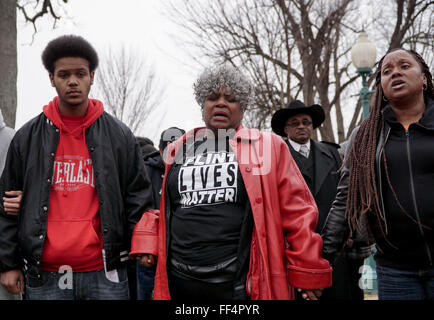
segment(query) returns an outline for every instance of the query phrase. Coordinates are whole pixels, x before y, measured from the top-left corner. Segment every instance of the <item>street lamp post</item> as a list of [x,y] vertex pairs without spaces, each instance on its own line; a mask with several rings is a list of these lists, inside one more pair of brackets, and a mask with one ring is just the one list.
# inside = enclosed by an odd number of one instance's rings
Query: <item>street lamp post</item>
[[353,64],[357,67],[357,72],[362,78],[362,89],[360,90],[360,94],[362,102],[362,111],[363,109],[362,118],[365,119],[369,114],[369,98],[372,91],[369,90],[367,81],[368,77],[372,74],[372,69],[375,63],[376,57],[376,48],[374,44],[369,40],[366,32],[362,31],[356,41],[351,50],[351,57]]
[[[372,69],[375,63],[376,57],[376,46],[369,40],[366,32],[362,31],[359,35],[351,50],[351,57],[353,64],[357,67],[357,72],[362,78],[362,88],[360,91],[360,95],[362,103],[363,112],[362,113],[362,119],[366,119],[369,114],[369,99],[372,92],[368,87],[368,78],[372,73]],[[371,255],[369,258],[365,259],[362,277],[360,278],[359,285],[363,283],[363,290],[367,291],[367,294],[377,294],[378,290],[375,280],[377,276],[375,270],[376,264]]]

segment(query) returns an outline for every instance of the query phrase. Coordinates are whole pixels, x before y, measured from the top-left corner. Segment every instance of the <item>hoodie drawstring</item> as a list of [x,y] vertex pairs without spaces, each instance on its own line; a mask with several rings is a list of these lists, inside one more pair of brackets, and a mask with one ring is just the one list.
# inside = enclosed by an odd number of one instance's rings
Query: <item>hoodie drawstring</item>
[[[88,161],[86,161],[88,160],[84,161],[84,163],[82,167],[82,173],[84,177],[84,173],[85,174],[88,167]],[[86,128],[84,126],[82,129],[82,133],[83,145],[87,145],[85,137],[85,132]]]
[[[65,197],[69,196],[68,195],[68,189],[67,191],[66,181],[64,173],[64,147],[62,143],[61,146],[61,155],[63,160],[61,163],[61,167],[62,169],[61,174],[63,190],[62,195]],[[89,164],[87,160],[83,161],[82,172],[83,176],[85,175],[88,168],[89,168]],[[83,145],[86,145],[85,132],[86,128],[84,126],[82,129],[82,135]],[[60,130],[61,136],[62,134],[62,128],[61,126]],[[91,170],[89,170],[89,174],[91,174]]]
[[61,143],[61,140],[63,136],[63,128],[61,124],[59,130],[60,134],[59,138],[60,150],[60,155],[59,159],[61,159],[61,172],[60,176],[62,180],[62,188],[63,190],[62,195],[65,197],[67,197],[66,183],[65,178],[64,171],[64,154],[65,156],[64,147],[63,143]]

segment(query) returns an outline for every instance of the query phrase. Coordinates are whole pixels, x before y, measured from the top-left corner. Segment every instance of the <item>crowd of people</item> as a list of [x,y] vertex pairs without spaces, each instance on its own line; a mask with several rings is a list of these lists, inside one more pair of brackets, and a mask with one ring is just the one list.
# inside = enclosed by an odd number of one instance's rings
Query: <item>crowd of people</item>
[[432,76],[423,58],[414,51],[400,48],[389,51],[379,62],[370,114],[352,133],[345,146],[313,139],[313,133],[327,118],[321,105],[307,105],[296,99],[272,115],[270,133],[243,127],[244,112],[255,102],[254,86],[240,70],[224,64],[205,68],[193,85],[195,98],[201,110],[204,126],[190,130],[172,127],[162,131],[157,150],[151,139],[135,136],[127,126],[106,112],[101,101],[88,98],[98,64],[98,56],[91,44],[80,36],[66,35],[50,41],[41,56],[57,96],[42,108],[42,113],[14,132],[0,120],[0,193],[0,299],[53,300],[160,300],[191,301],[240,300],[364,300],[364,293],[359,284],[361,267],[376,245],[379,300],[434,299],[434,212],[434,198],[429,195],[434,188],[434,168],[429,145],[434,142],[434,93]]

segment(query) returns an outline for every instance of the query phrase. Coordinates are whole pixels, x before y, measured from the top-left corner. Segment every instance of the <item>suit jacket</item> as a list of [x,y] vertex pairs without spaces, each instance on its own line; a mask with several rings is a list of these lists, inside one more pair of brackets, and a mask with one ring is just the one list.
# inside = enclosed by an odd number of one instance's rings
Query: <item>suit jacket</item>
[[[316,232],[320,233],[322,229],[332,204],[335,198],[340,177],[340,173],[337,172],[341,166],[342,162],[336,147],[331,144],[323,142],[318,142],[311,140],[311,147],[310,152],[313,152],[314,166],[314,186],[312,192],[318,208],[319,216]],[[300,157],[303,157],[286,141],[289,147],[291,153],[303,176],[305,176],[304,168],[300,163]]]

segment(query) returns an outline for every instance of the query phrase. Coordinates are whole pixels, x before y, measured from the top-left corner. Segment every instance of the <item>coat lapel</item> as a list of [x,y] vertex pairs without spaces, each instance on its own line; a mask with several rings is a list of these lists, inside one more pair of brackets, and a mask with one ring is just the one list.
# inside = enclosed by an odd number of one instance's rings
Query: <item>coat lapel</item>
[[289,142],[290,141],[285,140],[285,141],[289,148],[291,154],[297,165],[299,169],[302,174],[305,174],[305,169],[303,164],[301,160],[300,162],[300,158],[303,157],[299,152],[295,150]]
[[334,165],[334,161],[333,156],[329,150],[320,143],[311,140],[311,144],[313,145],[314,158],[315,164],[314,168],[315,180],[315,188],[314,197],[320,189],[326,178],[330,173]]

